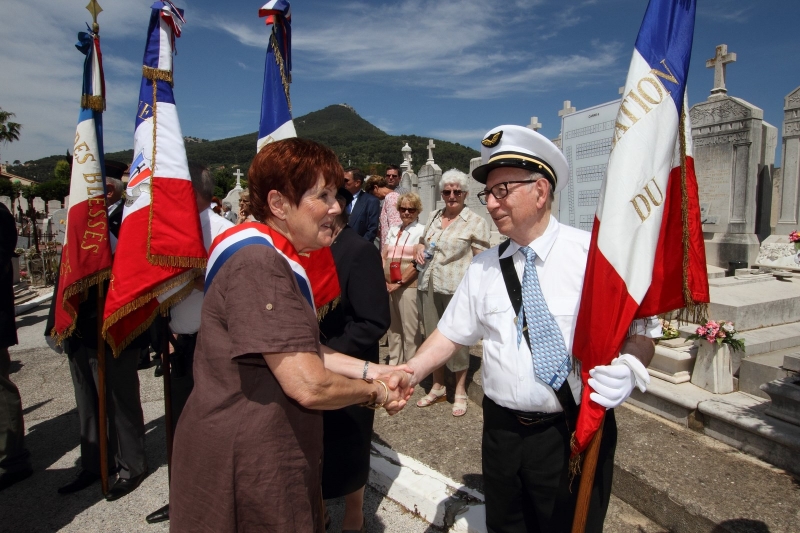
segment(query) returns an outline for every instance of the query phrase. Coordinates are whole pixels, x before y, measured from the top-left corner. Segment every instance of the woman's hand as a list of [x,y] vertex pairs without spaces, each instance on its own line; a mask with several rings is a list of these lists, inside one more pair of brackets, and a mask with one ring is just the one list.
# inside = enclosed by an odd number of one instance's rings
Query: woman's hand
[[402,286],[396,283],[386,282],[387,292],[390,294],[395,291]]
[[425,246],[422,244],[417,244],[415,251],[415,262],[419,265],[424,265],[426,261],[424,256]]
[[[411,384],[411,375],[400,370],[396,370],[390,374],[381,376],[379,379],[387,385],[389,393],[383,405],[384,409],[392,416],[402,410],[413,393],[414,388]],[[382,394],[386,395],[385,390]]]
[[382,375],[384,376],[389,375],[396,371],[401,371],[409,374],[413,374],[413,369],[406,364],[396,365],[376,364],[370,363],[368,366],[367,379],[375,379]]

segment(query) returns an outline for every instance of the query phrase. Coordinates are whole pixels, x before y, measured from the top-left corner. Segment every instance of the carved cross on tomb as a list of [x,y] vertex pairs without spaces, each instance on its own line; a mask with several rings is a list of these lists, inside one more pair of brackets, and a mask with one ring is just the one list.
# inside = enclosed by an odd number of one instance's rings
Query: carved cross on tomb
[[564,105],[563,109],[558,112],[559,117],[563,117],[576,111],[576,108],[571,106],[571,101],[564,101]]
[[236,178],[236,184],[235,188],[239,189],[243,188],[241,186],[241,177],[244,175],[238,167],[234,175]]
[[711,91],[712,96],[718,95],[723,97],[727,92],[725,79],[726,71],[726,65],[736,61],[737,57],[736,53],[728,53],[727,44],[721,44],[716,47],[715,57],[706,61],[706,68],[714,68],[714,87]]
[[434,162],[433,153],[432,151],[435,147],[434,141],[430,138],[427,146],[428,152],[428,159],[427,163],[429,164],[433,164]]
[[531,121],[529,125],[527,126],[526,127],[534,131],[537,131],[542,128],[542,124],[538,122],[538,117],[531,117]]

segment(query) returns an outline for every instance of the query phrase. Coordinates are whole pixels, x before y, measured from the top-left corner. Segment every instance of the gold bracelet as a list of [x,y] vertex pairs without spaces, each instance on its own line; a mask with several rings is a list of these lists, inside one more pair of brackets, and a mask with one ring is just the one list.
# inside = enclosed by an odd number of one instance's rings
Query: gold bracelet
[[[368,383],[376,382],[380,383],[384,388],[385,396],[382,402],[376,404],[377,396],[376,392],[370,394],[371,399],[364,403],[360,404],[360,406],[365,407],[376,410],[384,406],[384,404],[388,401],[389,395],[389,391],[388,387],[384,381],[377,379],[372,380],[363,380]],[[373,398],[373,394],[375,395]]]

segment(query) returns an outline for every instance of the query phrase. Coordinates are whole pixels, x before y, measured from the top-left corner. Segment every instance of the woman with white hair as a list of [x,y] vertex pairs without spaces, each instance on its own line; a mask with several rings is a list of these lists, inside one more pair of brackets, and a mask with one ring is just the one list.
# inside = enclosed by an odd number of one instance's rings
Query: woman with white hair
[[[427,337],[431,335],[474,256],[489,247],[489,224],[465,205],[469,184],[467,175],[455,168],[443,173],[440,183],[440,188],[445,207],[431,213],[420,242],[417,246],[416,263],[425,265],[424,249],[431,243],[435,243],[435,253],[418,280],[418,294],[419,310]],[[463,347],[444,365],[456,375],[456,387],[452,412],[453,416],[463,416],[467,411],[466,377],[469,361],[469,347]],[[444,381],[444,366],[433,372],[433,385],[429,393],[417,402],[417,407],[426,407],[447,399]]]

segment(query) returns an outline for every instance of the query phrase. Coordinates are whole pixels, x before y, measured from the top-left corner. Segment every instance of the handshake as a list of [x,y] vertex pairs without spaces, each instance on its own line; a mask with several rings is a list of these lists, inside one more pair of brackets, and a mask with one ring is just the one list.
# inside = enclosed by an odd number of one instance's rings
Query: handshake
[[[386,371],[375,377],[374,379],[380,390],[376,401],[384,400],[379,406],[384,408],[390,415],[394,415],[404,408],[408,400],[414,392],[414,388],[412,380],[413,370],[406,365],[393,366],[391,371]],[[385,365],[378,365],[383,370],[387,369]],[[378,381],[386,385],[386,389],[384,389]]]

